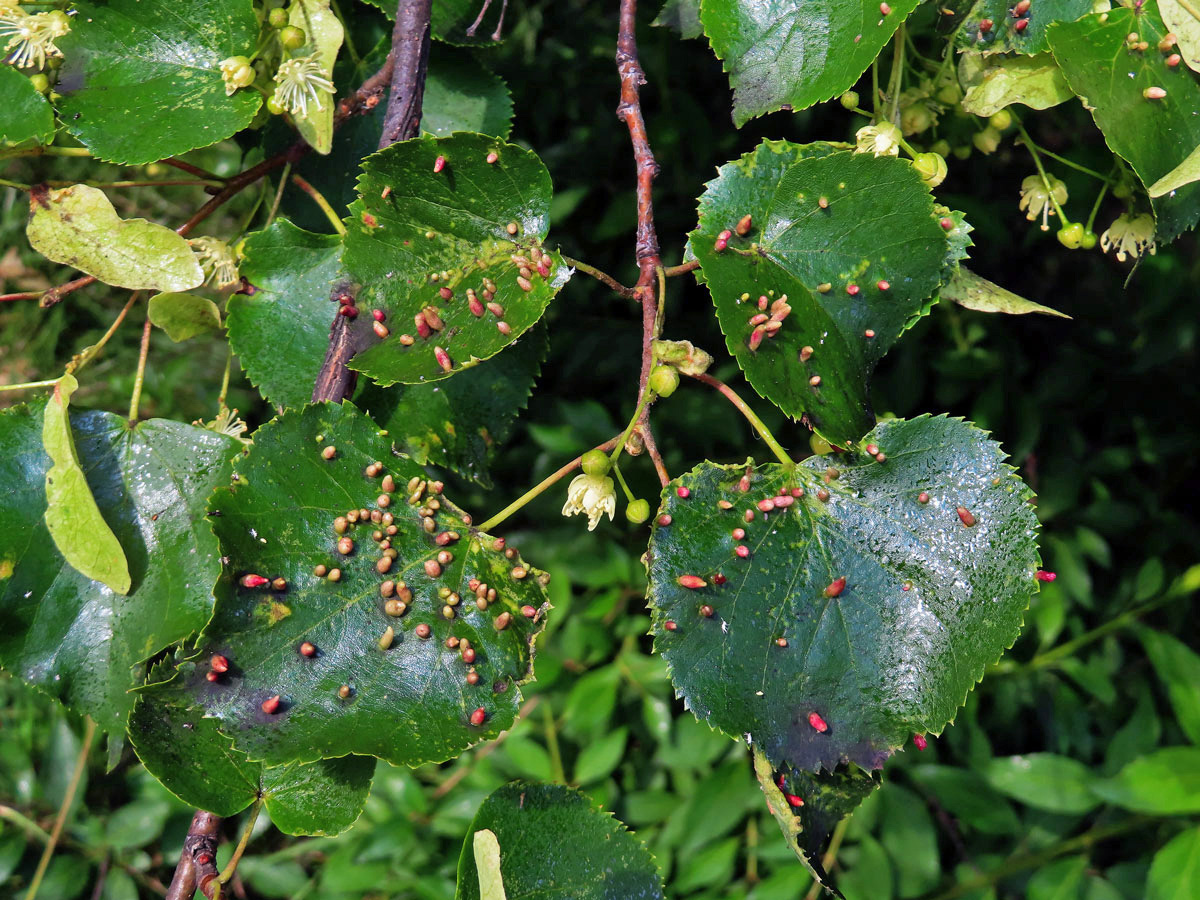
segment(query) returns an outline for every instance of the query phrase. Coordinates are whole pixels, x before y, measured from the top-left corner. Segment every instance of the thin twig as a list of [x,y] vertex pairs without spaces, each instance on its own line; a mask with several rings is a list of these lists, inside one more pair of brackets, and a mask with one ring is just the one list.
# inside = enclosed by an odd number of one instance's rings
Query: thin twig
[[664,275],[667,277],[673,277],[685,274],[694,271],[700,267],[699,259],[693,259],[679,265],[664,268]]
[[794,462],[759,417],[732,388],[714,377],[705,373],[696,374],[686,373],[695,379],[716,389],[724,396],[739,410],[780,461],[786,465],[794,465]]
[[379,145],[382,149],[398,141],[417,137],[421,120],[425,79],[430,44],[432,0],[399,0],[392,38],[392,84]]
[[211,898],[219,875],[215,863],[221,818],[199,809],[193,817],[175,873],[164,900],[191,900],[197,888],[207,897]]
[[631,298],[638,297],[635,289],[623,285],[610,275],[597,268],[562,254],[563,261],[568,265],[600,281],[622,297]]
[[214,173],[174,157],[170,157],[161,161],[166,165],[171,166],[180,170],[204,179],[220,181],[224,181],[225,179]]
[[91,718],[86,717],[85,732],[73,771],[49,837],[25,896],[25,900],[34,900],[37,894],[66,822],[86,766],[88,756],[96,731],[96,724]]

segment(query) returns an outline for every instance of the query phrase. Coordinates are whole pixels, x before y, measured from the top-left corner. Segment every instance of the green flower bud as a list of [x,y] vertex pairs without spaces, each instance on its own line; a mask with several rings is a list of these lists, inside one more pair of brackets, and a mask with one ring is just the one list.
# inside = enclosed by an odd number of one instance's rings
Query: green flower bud
[[955,158],[959,160],[966,160],[971,156],[972,150],[971,145],[967,144],[954,147],[952,151]]
[[597,449],[592,449],[583,454],[581,460],[583,470],[585,474],[598,478],[606,475],[611,467],[610,459],[606,453]]
[[286,110],[277,102],[273,96],[267,98],[266,107],[271,114],[276,115],[281,115]]
[[931,111],[924,103],[918,102],[907,107],[901,111],[900,124],[902,132],[906,135],[920,134],[927,130],[935,124],[935,119]]
[[1013,124],[1013,118],[1011,112],[1007,109],[1001,109],[989,118],[989,125],[1002,132],[1008,129]]
[[49,79],[47,75],[40,73],[29,76],[30,84],[40,93],[45,94],[49,91],[50,85]]
[[296,50],[305,45],[307,37],[303,29],[289,25],[279,30],[279,38],[282,45],[289,50]]
[[669,397],[675,392],[680,380],[679,375],[674,367],[658,365],[650,373],[648,382],[649,388],[662,397]]
[[939,153],[928,152],[917,154],[913,160],[913,165],[927,185],[932,188],[940,185],[948,173],[948,168],[945,160]]
[[1095,232],[1091,230],[1085,230],[1081,240],[1081,247],[1086,250],[1092,249],[1096,246],[1098,238]]
[[857,92],[853,91],[847,91],[840,96],[839,101],[845,109],[852,110],[858,107],[860,98]]
[[650,507],[648,502],[644,499],[637,499],[629,503],[626,508],[626,516],[629,522],[636,525],[644,522],[649,518],[650,512]]
[[951,146],[947,140],[943,139],[940,139],[931,145],[929,149],[931,152],[936,153],[943,157],[948,157],[952,151]]
[[982,131],[977,133],[973,137],[973,143],[975,147],[985,154],[991,154],[998,148],[1002,138],[1001,131],[991,126],[989,126]]
[[287,25],[289,20],[288,13],[282,8],[273,8],[268,15],[268,22],[273,28],[281,29]]
[[818,456],[826,456],[832,452],[832,445],[826,440],[814,432],[810,437],[809,441],[812,452]]

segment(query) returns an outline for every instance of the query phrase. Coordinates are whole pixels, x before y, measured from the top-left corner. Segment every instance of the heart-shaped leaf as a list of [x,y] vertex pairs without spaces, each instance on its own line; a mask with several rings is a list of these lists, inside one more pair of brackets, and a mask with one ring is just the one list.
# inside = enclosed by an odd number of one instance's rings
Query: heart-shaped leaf
[[500,847],[499,869],[508,900],[535,896],[541,900],[650,900],[663,897],[661,881],[654,860],[644,844],[614,817],[594,807],[588,797],[566,786],[517,782],[498,789],[483,802],[471,824],[459,860],[456,900],[488,900],[480,891],[481,880],[475,852],[475,834],[490,830]]
[[[231,740],[219,731],[215,720],[204,718],[202,710],[188,707],[189,695],[179,682],[154,684],[141,692],[129,720],[129,738],[146,769],[185,803],[227,818],[236,814],[262,796],[273,824],[287,834],[334,835],[351,827],[365,805],[376,763],[371,757],[353,756],[270,768],[252,761],[231,746]],[[191,675],[197,664],[188,661],[180,669]]]
[[[927,187],[907,161],[831,150],[830,146],[766,142],[739,160],[722,167],[700,200],[698,229],[689,236],[689,245],[700,261],[728,347],[757,391],[793,417],[805,416],[818,433],[840,446],[858,437],[874,423],[867,397],[868,374],[939,287],[948,250],[947,231],[939,222]],[[733,231],[724,250],[715,249],[722,232]]]
[[124,418],[101,412],[72,413],[70,419],[79,460],[101,513],[116,535],[128,561],[132,587],[125,597],[71,569],[55,546],[43,521],[47,501],[43,487],[50,460],[42,448],[43,407],[17,407],[0,412],[0,482],[7,486],[0,496],[0,665],[92,718],[106,731],[120,733],[135,697],[127,692],[142,680],[137,663],[204,627],[212,611],[212,588],[220,569],[218,547],[204,514],[204,503],[215,485],[228,481],[228,461],[242,445],[232,439],[205,429],[163,420],[151,420],[131,426]]
[[551,185],[544,164],[531,152],[483,135],[464,133],[441,139],[424,137],[392,145],[366,160],[359,182],[360,198],[351,207],[343,261],[350,276],[362,286],[357,305],[372,314],[377,310],[385,316],[381,340],[355,356],[350,366],[381,384],[420,383],[444,378],[497,353],[535,323],[571,273],[556,253],[541,250],[548,226]]
[[739,127],[756,116],[782,109],[799,110],[846,92],[869,67],[903,21],[918,6],[918,0],[896,0],[884,16],[877,0],[838,0],[817,4],[800,0],[767,0],[758,3],[741,0],[702,0],[700,18],[716,56],[722,60],[734,91],[734,122]]
[[31,214],[26,233],[31,246],[48,259],[80,270],[107,284],[132,289],[150,289],[160,291],[185,291],[203,284],[204,276],[196,257],[185,239],[170,229],[141,219],[122,220],[102,190],[78,184],[62,189],[35,189],[31,201]]
[[219,62],[231,56],[252,54],[260,27],[250,0],[192,0],[184,16],[174,0],[79,0],[73,4],[72,30],[58,42],[65,58],[56,89],[63,97],[59,104],[60,117],[66,128],[100,159],[131,165],[148,163],[220,141],[248,126],[262,103],[257,90],[244,89],[227,96]]
[[797,466],[721,466],[705,462],[667,487],[663,509],[671,524],[655,526],[648,553],[649,595],[654,611],[655,645],[670,665],[676,690],[699,718],[762,749],[774,766],[816,771],[848,762],[873,770],[914,734],[940,733],[982,674],[1016,638],[1035,583],[1037,518],[1028,504],[1029,493],[985,434],[960,420],[924,417],[881,422],[859,447],[833,461],[817,457]]
[[285,414],[255,432],[253,448],[236,466],[232,486],[215,492],[209,508],[228,567],[218,584],[216,612],[202,639],[205,657],[224,656],[211,681],[200,669],[184,681],[205,711],[249,758],[272,765],[348,754],[375,755],[402,766],[443,760],[511,725],[520,702],[519,685],[531,677],[532,643],[544,616],[546,576],[525,565],[501,540],[477,532],[416,463],[393,452],[391,439],[353,406],[321,404]]
[[1047,28],[1054,23],[1060,21],[1071,22],[1093,11],[1093,0],[1038,0],[1037,5],[1029,4],[1024,15],[1014,16],[1014,5],[1006,0],[982,0],[972,5],[958,34],[958,45],[965,49],[972,49],[991,54],[1014,52],[1031,55],[1048,50]]
[[53,139],[55,126],[53,112],[47,100],[33,85],[29,77],[10,65],[0,66],[0,94],[6,101],[0,108],[0,146],[8,147],[29,143],[46,144]]
[[[1165,54],[1156,47],[1169,31],[1160,18],[1155,0],[1149,0],[1135,9],[1118,5],[1103,15],[1089,15],[1073,22],[1056,23],[1048,31],[1051,48],[1072,90],[1081,97],[1111,149],[1129,163],[1144,185],[1150,186],[1181,165],[1200,143],[1200,94],[1189,70],[1182,66],[1168,67]],[[1152,200],[1158,241],[1166,243],[1194,226],[1200,218],[1200,184],[1192,183]],[[1129,35],[1135,34],[1150,47],[1143,52],[1130,44]],[[1166,92],[1157,98],[1146,95],[1154,87]]]

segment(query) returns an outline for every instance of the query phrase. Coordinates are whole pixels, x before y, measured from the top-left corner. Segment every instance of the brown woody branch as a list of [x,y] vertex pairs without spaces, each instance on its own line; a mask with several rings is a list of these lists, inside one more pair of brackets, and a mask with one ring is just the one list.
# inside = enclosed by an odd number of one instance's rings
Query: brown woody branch
[[198,888],[206,898],[212,898],[219,874],[216,864],[216,856],[221,818],[200,809],[194,814],[174,876],[167,892],[165,900],[190,900]]
[[[620,10],[616,60],[620,81],[620,100],[616,115],[627,125],[634,151],[637,183],[637,224],[635,254],[639,269],[639,278],[634,288],[634,297],[641,302],[643,323],[642,362],[639,385],[639,402],[647,389],[650,372],[653,366],[653,341],[658,335],[659,315],[658,272],[661,268],[660,250],[653,217],[652,182],[660,170],[649,143],[640,104],[640,87],[647,81],[640,65],[636,40],[636,22],[637,0],[620,0]],[[669,480],[649,424],[647,407],[643,412],[637,428],[638,444],[627,448],[632,454],[644,448],[653,461],[663,486]]]

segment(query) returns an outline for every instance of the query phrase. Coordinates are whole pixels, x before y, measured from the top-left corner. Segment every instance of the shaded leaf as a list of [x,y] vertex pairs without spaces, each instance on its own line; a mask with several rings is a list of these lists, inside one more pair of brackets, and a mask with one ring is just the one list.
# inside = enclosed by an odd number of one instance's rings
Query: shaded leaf
[[185,293],[161,293],[150,298],[148,314],[152,324],[164,330],[172,341],[179,342],[201,334],[221,329],[220,311],[213,301],[193,294]]
[[[545,602],[544,578],[467,524],[464,514],[431,489],[412,503],[406,502],[411,478],[423,483],[426,473],[408,458],[397,454],[376,424],[350,405],[319,404],[282,415],[254,433],[254,445],[237,465],[232,486],[215,492],[209,508],[228,565],[218,584],[215,616],[202,638],[205,659],[218,652],[230,660],[228,672],[212,683],[198,670],[186,680],[198,702],[243,752],[270,765],[350,754],[375,755],[401,766],[443,760],[511,725],[520,702],[519,685],[531,677],[532,641],[542,622],[522,615],[525,604],[539,611]],[[348,526],[344,536],[354,543],[347,555],[339,551],[335,519],[361,507],[395,519]],[[388,538],[396,559],[385,575],[377,565],[384,552],[372,535],[391,524],[398,530]],[[471,666],[446,642],[450,637],[470,639],[479,683],[466,681]],[[383,582],[395,583],[394,601],[412,593],[399,615],[387,613]],[[395,494],[386,494],[381,477],[368,477],[364,470],[376,460],[385,461],[386,478],[395,481]],[[498,592],[485,611],[475,601],[478,581]],[[340,572],[337,580],[315,574],[318,564]],[[249,587],[242,580],[252,573],[272,580]],[[480,708],[485,721],[473,724],[470,717]],[[331,460],[322,456],[326,445],[337,448]],[[427,640],[417,636],[418,625],[430,629]],[[312,643],[311,656],[300,652],[303,642]],[[502,630],[495,626],[502,613],[509,624]],[[278,706],[262,704],[278,694]]]
[[459,861],[456,900],[486,900],[480,891],[480,876],[475,857],[475,834],[491,830],[499,844],[501,876],[509,898],[536,896],[542,900],[652,900],[664,896],[655,863],[646,847],[615,818],[593,807],[587,796],[561,785],[517,783],[499,788],[484,801],[471,824]]
[[214,486],[228,478],[228,460],[241,447],[235,440],[205,429],[157,419],[130,426],[124,418],[100,412],[75,413],[70,417],[79,459],[97,504],[120,541],[129,564],[132,591],[125,598],[71,569],[56,548],[42,520],[46,505],[43,482],[51,463],[42,448],[43,408],[17,407],[0,412],[0,482],[12,488],[0,495],[0,665],[92,718],[107,732],[121,731],[135,697],[127,692],[142,679],[135,666],[150,655],[202,628],[212,612],[211,588],[219,572],[219,551],[204,515],[204,502]]
[[257,289],[253,294],[233,294],[227,304],[227,325],[230,342],[250,380],[270,402],[278,406],[297,408],[310,402],[313,386],[329,345],[329,330],[337,308],[330,301],[332,284],[341,276],[340,256],[342,245],[340,237],[303,231],[286,220],[279,220],[245,238],[241,275]]
[[[938,224],[929,190],[908,161],[834,151],[829,146],[766,142],[739,160],[723,166],[700,200],[698,229],[688,237],[715,303],[727,347],[757,391],[796,419],[805,415],[813,428],[839,447],[858,437],[874,423],[866,395],[869,373],[938,288],[948,247],[947,232]],[[750,346],[756,316],[773,314],[772,302],[786,294],[791,311],[774,337],[765,337],[756,350]],[[730,238],[728,250],[715,250],[718,234],[731,229],[746,215],[752,216],[748,234]]]
[[[126,164],[144,164],[218,142],[248,126],[262,103],[257,90],[243,89],[227,97],[219,63],[230,56],[251,54],[258,36],[259,25],[249,0],[193,0],[184,16],[174,0],[77,0],[72,30],[58,42],[65,58],[56,89],[63,97],[58,106],[64,126],[100,159]],[[194,285],[158,287],[162,289],[185,289]]]
[[652,25],[671,28],[679,33],[681,37],[688,39],[697,38],[703,36],[703,29],[700,18],[700,0],[666,0]]
[[64,374],[48,399],[43,420],[42,441],[44,449],[52,464],[45,474],[45,525],[58,550],[70,566],[88,579],[101,582],[117,594],[128,594],[131,586],[129,567],[120,543],[100,511],[79,461],[68,415],[69,401],[79,384],[72,374]]
[[1150,197],[1155,198],[1167,195],[1187,185],[1200,180],[1200,146],[1196,147],[1178,166],[1149,186],[1147,190]]
[[[836,479],[817,456],[795,467],[700,465],[668,486],[661,510],[673,517],[670,526],[655,526],[648,553],[649,598],[654,611],[655,646],[670,665],[676,691],[700,719],[732,736],[746,736],[776,765],[818,772],[848,761],[873,770],[914,734],[940,733],[982,674],[1015,639],[1035,583],[1037,521],[1027,502],[1029,493],[986,434],[957,419],[924,418],[883,421],[865,438],[887,455],[885,463],[857,450],[837,459]],[[762,512],[786,493],[784,505]]]
[[421,130],[442,138],[456,132],[471,131],[507,139],[511,130],[513,107],[511,95],[503,80],[492,73],[467,51],[444,49],[430,60],[423,101]]
[[1075,759],[1050,753],[1034,753],[1019,756],[999,757],[990,760],[984,771],[984,776],[992,788],[1029,806],[1059,814],[1081,814],[1093,809],[1100,801],[1092,791],[1097,780],[1089,768]]
[[1200,827],[1189,829],[1177,835],[1154,855],[1146,883],[1146,900],[1190,900],[1200,895]]
[[[1039,0],[1026,16],[1018,18],[1012,14],[1013,5],[1004,0],[982,0],[972,5],[958,37],[958,46],[987,53],[1000,53],[1012,51],[1032,55],[1048,50],[1047,29],[1056,22],[1071,22],[1093,11],[1093,0]],[[981,24],[986,18],[993,24],[987,31],[981,30]],[[1022,30],[1018,30],[1018,23],[1024,19]]]
[[80,270],[107,284],[122,288],[180,292],[199,286],[205,280],[201,268],[186,240],[170,229],[139,218],[122,220],[101,190],[78,183],[67,188],[35,191],[31,200],[31,215],[26,231],[31,246],[48,259]]
[[799,110],[838,95],[850,88],[880,53],[901,23],[918,4],[916,0],[897,0],[888,15],[881,15],[879,3],[874,0],[835,0],[819,5],[798,0],[767,0],[751,3],[740,0],[701,0],[700,19],[716,56],[721,59],[734,91],[734,123],[739,127],[758,115],[781,109]]
[[450,380],[426,385],[397,385],[386,389],[367,385],[355,402],[385,428],[401,450],[420,463],[446,467],[488,488],[493,483],[487,467],[497,444],[506,440],[512,432],[518,414],[526,405],[548,347],[545,328],[538,325],[512,347]]
[[1073,98],[1073,94],[1061,70],[1050,53],[1041,53],[1035,56],[1008,56],[987,58],[978,82],[967,89],[962,101],[962,109],[977,116],[987,117],[1010,105],[1019,104],[1038,110],[1050,108]]
[[1200,811],[1200,747],[1166,747],[1135,759],[1122,768],[1117,775],[1092,785],[1094,793],[1104,800],[1132,811],[1155,815],[1195,814]]
[[1193,743],[1200,744],[1200,655],[1176,638],[1164,633],[1141,627],[1138,633],[1147,654],[1159,677],[1166,686],[1170,700],[1180,727]]
[[960,266],[955,269],[941,289],[941,297],[954,302],[966,308],[981,312],[1015,314],[1039,313],[1069,319],[1067,315],[1051,308],[1026,299]]
[[[1144,185],[1151,185],[1177,168],[1200,143],[1200,94],[1187,68],[1166,66],[1165,56],[1155,48],[1168,30],[1159,17],[1156,0],[1148,0],[1136,10],[1119,5],[1103,15],[1089,15],[1075,22],[1054,24],[1048,31],[1051,48],[1073,91],[1084,100],[1110,149],[1129,163]],[[1152,201],[1159,243],[1167,243],[1200,221],[1200,185],[1193,183]],[[1135,31],[1152,49],[1144,53],[1129,46],[1126,37]],[[1147,99],[1143,92],[1153,86],[1166,90],[1164,99]]]
[[1038,869],[1029,880],[1026,890],[1026,900],[1077,900],[1084,883],[1084,875],[1089,863],[1087,856],[1080,855],[1050,862]]
[[46,98],[34,88],[29,77],[10,65],[0,65],[0,94],[5,101],[0,107],[0,146],[11,147],[27,143],[46,144],[52,141],[55,129],[53,110]]
[[[350,276],[363,286],[358,299],[359,308],[384,311],[391,334],[356,355],[349,365],[383,385],[439,380],[497,353],[535,323],[571,273],[556,253],[546,252],[544,270],[533,264],[547,231],[551,189],[548,171],[534,154],[491,137],[464,133],[447,138],[424,137],[395,144],[367,159],[359,183],[360,198],[351,207],[343,261]],[[413,324],[417,315],[443,327],[422,330]],[[494,296],[484,297],[486,284],[495,285]],[[468,289],[478,297],[474,304],[468,304]]]

